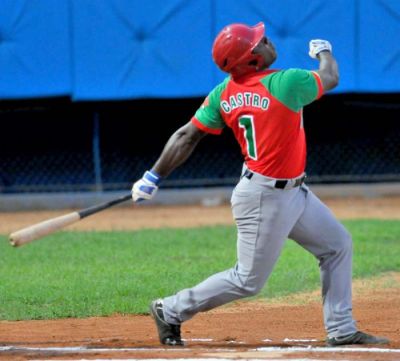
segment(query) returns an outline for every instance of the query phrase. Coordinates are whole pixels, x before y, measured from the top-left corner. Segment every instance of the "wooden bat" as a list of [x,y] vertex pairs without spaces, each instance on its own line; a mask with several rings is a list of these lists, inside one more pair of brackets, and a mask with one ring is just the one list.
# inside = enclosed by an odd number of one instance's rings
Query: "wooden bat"
[[28,243],[55,232],[86,217],[111,207],[115,205],[131,199],[131,194],[126,195],[104,203],[99,204],[77,211],[53,218],[44,221],[22,229],[10,234],[9,239],[12,246],[17,247]]

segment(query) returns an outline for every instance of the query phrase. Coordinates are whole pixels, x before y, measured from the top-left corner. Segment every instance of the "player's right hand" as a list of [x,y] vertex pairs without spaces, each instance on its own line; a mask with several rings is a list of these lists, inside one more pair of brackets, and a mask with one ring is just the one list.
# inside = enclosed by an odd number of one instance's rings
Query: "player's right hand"
[[325,40],[317,39],[309,41],[309,56],[312,58],[316,59],[319,53],[323,51],[327,51],[332,52],[332,46],[329,41]]
[[161,182],[161,177],[157,173],[152,170],[145,172],[142,178],[134,183],[132,189],[132,198],[134,202],[138,202],[144,200],[148,200],[153,198],[157,192],[158,188],[158,184]]

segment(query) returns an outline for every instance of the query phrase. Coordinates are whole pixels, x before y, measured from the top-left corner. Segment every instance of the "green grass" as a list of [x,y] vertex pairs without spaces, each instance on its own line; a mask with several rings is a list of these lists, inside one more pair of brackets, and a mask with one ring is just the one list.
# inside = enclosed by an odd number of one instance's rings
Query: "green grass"
[[[146,230],[134,232],[62,232],[18,249],[9,246],[6,237],[0,235],[0,319],[6,320],[27,319],[45,319],[65,317],[82,317],[98,315],[146,313],[149,301],[157,297],[169,295],[181,289],[194,285],[208,276],[232,266],[236,259],[236,231],[234,227],[219,226],[193,229],[174,229]],[[345,221],[354,238],[354,277],[374,276],[385,271],[400,271],[400,221]],[[319,278],[317,262],[313,257],[293,242],[288,241],[268,283],[259,296],[272,297],[319,288]]]

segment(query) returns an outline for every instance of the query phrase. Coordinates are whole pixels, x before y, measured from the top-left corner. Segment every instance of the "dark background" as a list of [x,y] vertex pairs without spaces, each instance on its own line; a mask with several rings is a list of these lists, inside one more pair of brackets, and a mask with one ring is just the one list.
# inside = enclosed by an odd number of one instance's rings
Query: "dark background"
[[[92,190],[95,182],[94,157],[95,118],[98,120],[98,139],[102,189],[124,189],[154,163],[170,135],[189,120],[202,102],[203,98],[175,99],[154,99],[108,102],[71,102],[69,98],[49,98],[20,101],[0,101],[0,119],[2,126],[0,164],[0,184],[3,192],[28,191]],[[304,119],[308,143],[308,161],[307,172],[311,182],[361,182],[398,180],[396,174],[400,174],[399,122],[400,94],[342,94],[338,95],[327,95],[305,108]],[[230,130],[226,129],[221,136],[208,136],[202,141],[189,161],[170,176],[163,186],[198,186],[234,184],[240,172],[242,160],[239,148]]]

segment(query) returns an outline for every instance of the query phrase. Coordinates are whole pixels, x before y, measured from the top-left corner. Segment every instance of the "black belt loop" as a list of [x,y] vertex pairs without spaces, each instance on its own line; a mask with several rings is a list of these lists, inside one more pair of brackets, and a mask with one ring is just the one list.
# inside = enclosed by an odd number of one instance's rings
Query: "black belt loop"
[[302,185],[302,184],[304,181],[305,177],[301,177],[301,178],[296,179],[294,186],[294,187],[298,187],[298,186]]
[[284,189],[286,186],[288,182],[287,180],[278,180],[275,182],[275,186],[273,187],[280,189]]
[[297,186],[301,186],[304,182],[306,178],[306,174],[305,174],[300,178],[296,179],[295,184],[294,186],[297,187]]
[[249,179],[250,180],[253,176],[253,174],[250,170],[246,169],[243,175],[243,177],[245,177]]

